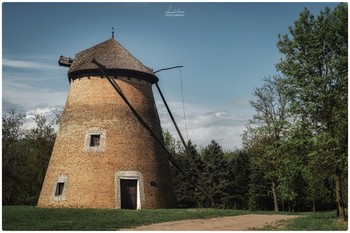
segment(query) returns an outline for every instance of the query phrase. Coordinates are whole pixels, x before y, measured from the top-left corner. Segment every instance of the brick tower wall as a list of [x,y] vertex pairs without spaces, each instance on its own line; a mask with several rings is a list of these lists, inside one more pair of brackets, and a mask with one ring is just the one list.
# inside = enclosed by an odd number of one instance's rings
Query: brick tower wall
[[[37,207],[107,208],[120,208],[120,178],[124,177],[129,178],[137,177],[139,182],[138,191],[139,195],[138,208],[172,208],[176,206],[176,199],[172,185],[169,163],[165,153],[146,129],[139,122],[106,78],[96,77],[85,77],[72,80],[69,93],[43,186]],[[122,78],[118,77],[117,82],[131,104],[161,140],[162,134],[153,96],[151,83],[133,78]],[[101,136],[99,148],[89,147],[90,135],[97,133]],[[59,196],[55,195],[58,181],[64,183],[63,193]]]

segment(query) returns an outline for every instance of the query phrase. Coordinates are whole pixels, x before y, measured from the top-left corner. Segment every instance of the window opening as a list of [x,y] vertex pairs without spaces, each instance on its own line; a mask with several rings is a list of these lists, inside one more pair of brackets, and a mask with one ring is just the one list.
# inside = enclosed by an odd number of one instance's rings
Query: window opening
[[90,135],[90,147],[96,147],[100,145],[100,141],[101,135],[92,135],[94,134]]
[[63,194],[64,184],[64,182],[58,182],[56,186],[55,196],[59,196]]
[[92,128],[88,128],[85,135],[83,143],[83,150],[86,152],[103,152],[105,151],[106,143],[106,130],[102,128],[98,127],[94,127]]

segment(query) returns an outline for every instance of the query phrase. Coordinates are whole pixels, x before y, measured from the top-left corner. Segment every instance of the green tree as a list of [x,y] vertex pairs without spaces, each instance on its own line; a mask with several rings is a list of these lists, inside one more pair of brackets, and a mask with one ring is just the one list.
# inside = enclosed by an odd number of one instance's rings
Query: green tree
[[277,64],[277,69],[285,76],[288,87],[288,94],[292,101],[293,114],[306,123],[312,133],[312,139],[316,148],[309,156],[330,171],[335,181],[335,193],[340,220],[345,221],[345,205],[343,195],[344,186],[343,179],[346,174],[347,154],[347,140],[348,134],[347,117],[348,59],[348,12],[346,4],[340,4],[332,11],[327,7],[316,17],[306,9],[302,12],[293,27],[289,27],[289,34],[280,35],[277,45],[280,51],[284,56],[281,62]]
[[15,110],[9,110],[7,114],[2,114],[2,166],[3,170],[2,179],[3,184],[2,187],[2,200],[4,205],[15,204],[16,193],[18,193],[21,188],[19,181],[21,176],[21,172],[18,165],[22,162],[20,156],[21,156],[23,147],[21,141],[24,135],[24,131],[22,127],[26,116],[23,114],[16,114]]
[[55,140],[56,134],[54,130],[53,125],[49,123],[44,115],[36,115],[32,118],[36,124],[35,127],[27,130],[25,137],[23,140],[25,144],[25,148],[24,153],[27,158],[27,162],[26,166],[28,170],[28,176],[31,180],[30,184],[27,190],[32,190],[30,195],[34,198],[33,202],[36,204],[38,196],[40,195],[41,188],[43,183]]
[[[204,173],[203,173],[205,185],[207,187],[209,195],[212,197],[217,207],[224,207],[228,204],[229,198],[229,174],[228,163],[224,157],[224,153],[220,145],[216,141],[212,140],[210,144],[205,147],[201,152],[202,159],[204,164]],[[204,205],[206,207],[210,207],[210,204],[206,198]]]
[[250,102],[256,113],[253,117],[251,123],[257,125],[257,129],[249,132],[263,134],[262,137],[264,137],[266,142],[264,148],[264,155],[265,164],[270,168],[266,169],[266,175],[271,182],[271,187],[274,203],[274,210],[279,212],[277,191],[278,179],[278,163],[280,162],[282,154],[281,148],[282,136],[288,125],[288,107],[289,101],[286,95],[284,94],[285,90],[285,86],[282,78],[278,76],[264,78],[263,86],[254,90],[254,95],[257,99]]
[[[202,201],[207,199],[199,190],[197,190],[193,184],[194,183],[198,184],[199,180],[198,174],[189,159],[186,150],[181,150],[175,157],[177,162],[182,168],[185,172],[187,177],[184,177],[178,170],[174,168],[172,169],[173,173],[173,183],[175,187],[179,208],[193,208],[198,207]],[[201,160],[195,145],[190,141],[186,144],[198,169],[202,172],[203,164]]]
[[242,150],[237,150],[230,153],[232,158],[228,161],[229,177],[229,199],[226,207],[237,209],[248,209],[248,201],[249,197],[248,194],[249,190],[250,176],[251,162],[248,153]]
[[[318,150],[314,142],[315,140],[309,127],[302,121],[296,121],[289,129],[285,136],[285,142],[283,143],[284,151],[288,151],[284,159],[281,171],[285,174],[283,176],[292,181],[298,179],[296,184],[288,186],[296,193],[295,200],[298,200],[299,204],[305,207],[306,206],[314,211],[319,210],[328,210],[334,203],[330,185],[330,179],[331,175],[329,171],[330,169],[324,166],[320,166],[319,161],[315,160],[313,156],[313,152]],[[296,205],[296,210],[300,210],[303,208]],[[299,203],[302,199],[304,203]],[[304,187],[300,185],[304,183]]]
[[55,133],[52,125],[47,123],[45,117],[41,115],[37,115],[33,118],[36,123],[36,127],[29,129],[24,129],[23,126],[25,119],[25,115],[21,114],[16,114],[14,110],[10,110],[9,115],[3,115],[3,181],[3,204],[9,205],[16,204],[26,204],[35,205],[38,199],[53,146],[55,137]]
[[180,141],[175,139],[170,133],[169,131],[163,131],[163,136],[165,145],[170,153],[171,153],[176,160],[179,166],[183,169],[186,174],[186,177],[177,169],[173,166],[171,166],[172,174],[172,179],[176,194],[179,208],[194,208],[200,206],[201,202],[206,199],[200,191],[196,189],[193,183],[199,184],[199,178],[195,168],[194,169],[193,162],[201,172],[204,166],[201,159],[195,144],[188,140],[187,147],[191,155],[191,159],[182,146]]
[[248,188],[248,208],[253,211],[258,210],[273,210],[273,199],[271,193],[271,183],[265,175],[266,171],[262,165],[260,157],[255,157],[251,159],[251,165]]
[[[250,180],[248,192],[249,199],[248,202],[248,208],[251,210],[270,210],[274,209],[274,201],[271,188],[271,160],[268,158],[266,158],[266,152],[267,148],[271,143],[271,139],[265,132],[263,128],[259,127],[255,127],[247,126],[247,127],[242,136],[243,145],[244,149],[249,156],[251,161],[250,168],[251,166],[249,180]],[[272,174],[276,174],[274,171]]]
[[163,136],[164,144],[169,152],[174,156],[176,156],[179,152],[183,150],[182,146],[180,141],[175,139],[171,133],[167,130],[163,131]]

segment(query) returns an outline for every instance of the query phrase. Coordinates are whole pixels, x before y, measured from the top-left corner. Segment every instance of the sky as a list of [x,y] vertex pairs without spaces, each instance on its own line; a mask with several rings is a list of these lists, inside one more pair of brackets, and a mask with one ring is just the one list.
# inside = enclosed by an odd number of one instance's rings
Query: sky
[[[276,46],[279,34],[286,34],[305,7],[316,15],[328,5],[332,10],[339,3],[333,2],[309,3],[293,2],[295,3],[262,2],[240,3],[236,2],[216,3],[192,3],[180,2],[148,3],[144,2],[138,3],[30,3],[8,2],[2,4],[2,110],[4,114],[9,109],[15,108],[17,113],[27,113],[28,125],[33,114],[44,114],[51,118],[54,110],[63,108],[69,91],[69,84],[67,76],[67,68],[58,66],[58,59],[60,55],[74,58],[76,53],[111,38],[112,26],[115,32],[115,39],[145,65],[155,70],[180,65],[184,68],[158,72],[159,84],[166,99],[185,138],[191,140],[200,148],[209,144],[211,140],[216,140],[226,151],[242,147],[241,135],[255,111],[248,102],[254,99],[253,89],[261,86],[264,77],[278,74],[274,66],[282,57]],[[162,127],[176,136],[176,132],[157,91],[153,88]],[[170,12],[180,12],[181,16],[172,16]]]

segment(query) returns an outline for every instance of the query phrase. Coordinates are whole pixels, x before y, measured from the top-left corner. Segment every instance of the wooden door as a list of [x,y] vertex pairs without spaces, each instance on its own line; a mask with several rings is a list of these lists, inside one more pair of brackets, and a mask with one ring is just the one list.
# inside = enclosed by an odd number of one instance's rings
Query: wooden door
[[137,209],[137,180],[129,179],[122,179],[120,180],[121,190],[121,209]]

